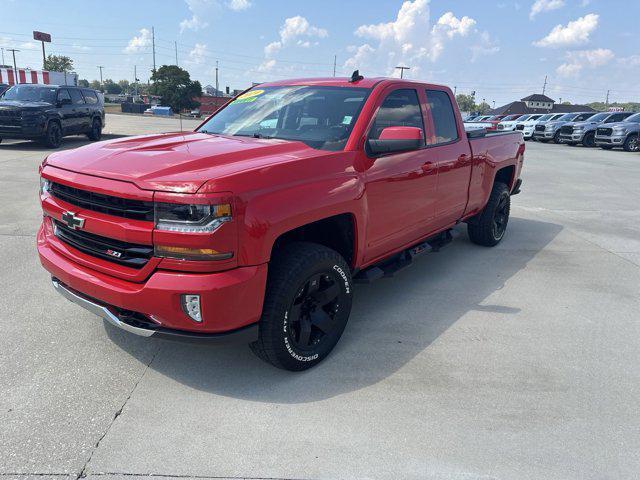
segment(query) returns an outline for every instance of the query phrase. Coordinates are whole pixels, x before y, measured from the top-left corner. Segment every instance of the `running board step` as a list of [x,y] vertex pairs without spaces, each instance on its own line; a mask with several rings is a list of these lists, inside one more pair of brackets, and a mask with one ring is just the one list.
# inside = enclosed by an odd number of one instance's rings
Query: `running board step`
[[381,278],[390,277],[394,276],[397,272],[407,267],[412,264],[414,258],[424,253],[437,252],[447,245],[453,240],[454,236],[450,229],[438,235],[411,247],[396,255],[391,259],[361,271],[353,277],[354,283],[370,283]]

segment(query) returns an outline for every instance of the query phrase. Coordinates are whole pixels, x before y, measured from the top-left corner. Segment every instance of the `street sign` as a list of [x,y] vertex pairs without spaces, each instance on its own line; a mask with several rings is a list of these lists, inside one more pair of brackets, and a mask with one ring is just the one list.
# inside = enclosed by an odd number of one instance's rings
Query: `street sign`
[[33,38],[38,41],[50,43],[51,41],[51,35],[48,33],[41,32],[37,31],[33,31]]

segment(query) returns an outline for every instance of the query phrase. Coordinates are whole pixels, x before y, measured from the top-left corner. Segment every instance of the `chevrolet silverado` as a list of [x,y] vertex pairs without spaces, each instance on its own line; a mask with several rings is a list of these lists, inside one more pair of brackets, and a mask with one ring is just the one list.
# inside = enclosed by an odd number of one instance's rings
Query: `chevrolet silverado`
[[111,140],[49,155],[41,166],[40,200],[45,215],[36,241],[40,259],[60,294],[117,326],[134,334],[183,340],[245,342],[264,360],[282,369],[302,370],[317,364],[329,354],[343,333],[352,308],[353,284],[391,276],[421,254],[438,250],[452,239],[451,228],[465,221],[471,242],[492,247],[503,239],[509,217],[511,196],[519,192],[525,147],[520,132],[489,135],[482,131],[466,132],[451,89],[443,86],[389,78],[364,78],[355,72],[352,77],[289,80],[257,85],[234,99],[190,133],[167,133]]

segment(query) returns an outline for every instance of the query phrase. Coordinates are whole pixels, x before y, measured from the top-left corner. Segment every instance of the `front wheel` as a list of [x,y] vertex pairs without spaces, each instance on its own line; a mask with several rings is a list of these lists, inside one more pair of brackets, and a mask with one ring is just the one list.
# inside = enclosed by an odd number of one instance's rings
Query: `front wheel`
[[324,359],[338,342],[349,318],[352,300],[352,282],[350,269],[343,257],[333,250],[318,244],[303,242],[287,244],[274,254],[269,267],[269,274],[262,316],[259,325],[259,339],[250,345],[255,355],[277,367],[292,371],[306,370]]
[[57,148],[61,145],[62,139],[62,131],[59,122],[50,122],[47,127],[47,130],[45,134],[44,141],[45,146],[49,148]]
[[553,138],[553,142],[556,144],[559,144],[560,142],[560,131],[558,131],[554,134]]
[[595,145],[595,133],[586,133],[582,141],[583,146],[586,147],[594,147]]
[[101,139],[102,131],[102,126],[100,120],[96,119],[94,119],[90,130],[87,134],[87,136],[90,140],[94,141],[98,141]]
[[624,150],[628,152],[636,152],[640,151],[640,142],[637,134],[632,134],[627,137],[623,145]]
[[501,182],[496,182],[494,185],[488,201],[483,211],[470,221],[467,226],[469,236],[472,242],[484,246],[496,246],[502,239],[506,231],[510,213],[510,194],[508,186]]

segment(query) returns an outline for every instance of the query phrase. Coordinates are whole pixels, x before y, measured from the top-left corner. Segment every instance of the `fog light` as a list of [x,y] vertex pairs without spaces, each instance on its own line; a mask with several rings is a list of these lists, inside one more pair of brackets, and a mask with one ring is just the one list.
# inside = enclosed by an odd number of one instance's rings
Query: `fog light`
[[182,304],[183,311],[191,318],[195,321],[200,323],[202,320],[200,301],[200,296],[192,294],[186,294],[181,296]]

